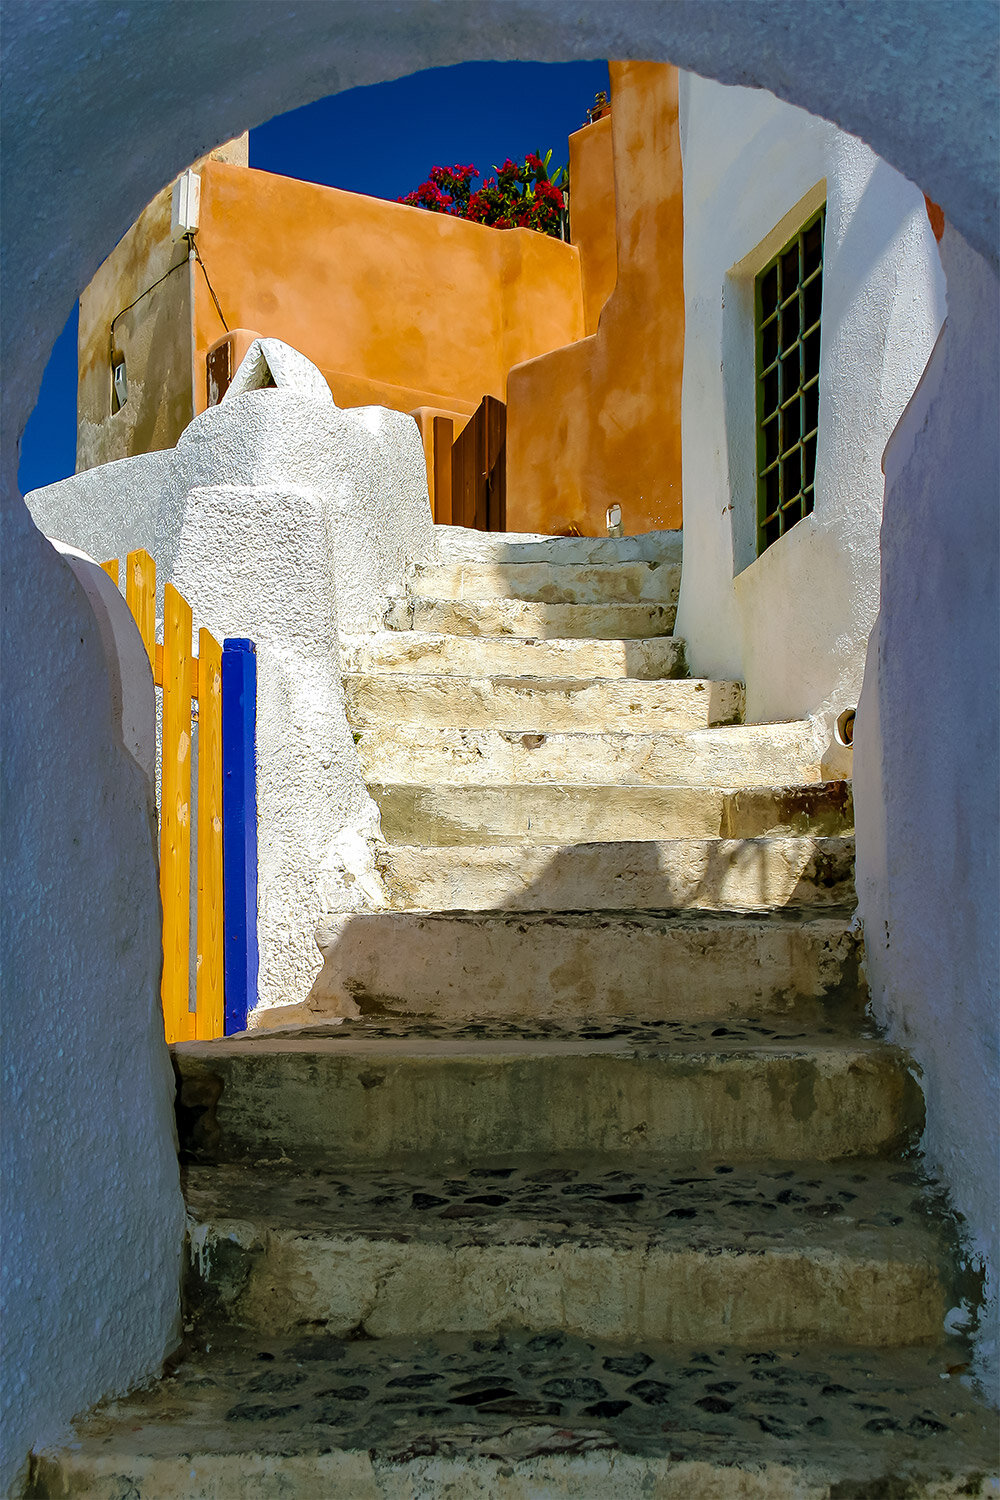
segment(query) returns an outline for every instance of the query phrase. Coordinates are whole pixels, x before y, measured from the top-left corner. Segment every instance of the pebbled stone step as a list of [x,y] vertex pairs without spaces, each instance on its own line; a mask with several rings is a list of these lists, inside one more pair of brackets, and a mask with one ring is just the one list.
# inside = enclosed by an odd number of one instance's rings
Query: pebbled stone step
[[366,636],[341,636],[341,660],[344,673],[447,673],[456,678],[502,676],[513,677],[625,679],[643,681],[687,678],[684,639],[668,635],[636,640],[524,639],[510,636],[474,637],[387,630]]
[[642,681],[687,678],[685,643],[680,637],[662,636],[636,640],[522,639],[515,637],[460,637],[403,630],[386,631],[369,636],[346,636],[341,638],[342,667],[346,673],[447,673],[459,678],[496,676],[527,677],[617,678]]
[[436,1500],[440,1496],[531,1500],[560,1494],[587,1500],[853,1500],[874,1496],[929,1500],[995,1495],[995,1419],[953,1375],[967,1360],[965,1347],[955,1341],[882,1353],[839,1346],[803,1350],[647,1345],[634,1348],[552,1332],[532,1335],[507,1332],[346,1342],[322,1334],[292,1338],[212,1339],[210,1351],[193,1349],[157,1387],[105,1405],[76,1425],[72,1443],[34,1458],[29,1500],[183,1497],[187,1500],[275,1500],[275,1496],[348,1497],[352,1500]]
[[955,1298],[943,1224],[932,1227],[935,1199],[914,1170],[887,1163],[734,1165],[699,1160],[639,1171],[605,1168],[592,1160],[565,1167],[495,1165],[447,1175],[315,1172],[303,1177],[265,1168],[191,1167],[186,1174],[189,1255],[185,1306],[209,1328],[224,1319],[269,1335],[313,1327],[342,1338],[510,1329],[555,1330],[641,1345],[647,1339],[747,1346],[816,1340],[884,1346],[937,1339]]
[[596,563],[646,561],[669,562],[679,565],[682,561],[683,535],[681,531],[657,531],[622,537],[567,537],[525,533],[494,533],[447,525],[436,525],[435,530],[435,556],[439,563],[493,563],[544,562],[579,565]]
[[392,845],[380,851],[377,863],[393,909],[552,911],[700,910],[761,911],[784,907],[849,906],[854,900],[854,839],[801,837],[746,840],[690,839],[550,845]]
[[462,636],[620,640],[671,635],[676,615],[675,603],[597,603],[585,604],[530,602],[509,598],[473,601],[402,598],[391,601],[385,623],[390,630],[456,634]]
[[849,1036],[831,1025],[778,1023],[615,1023],[570,1026],[551,1023],[454,1025],[385,1021],[379,1024],[354,1022],[175,1045],[172,1052],[179,1079],[178,1122],[182,1152],[194,1162],[297,1162],[308,1166],[426,1167],[549,1158],[600,1152],[624,1168],[701,1154],[736,1163],[765,1158],[825,1161],[849,1157],[890,1156],[915,1145],[923,1125],[923,1097],[905,1054],[875,1039]]
[[397,673],[393,674],[346,674],[343,680],[348,716],[354,726],[389,729],[394,725],[499,729],[503,731],[671,733],[741,722],[745,697],[741,683],[694,680],[643,682],[603,679],[472,677]]
[[809,1005],[858,1011],[868,997],[859,975],[862,947],[845,911],[836,909],[738,914],[698,911],[406,911],[360,912],[322,920],[316,932],[325,965],[312,997],[330,996],[332,1015],[430,1016],[461,1021],[482,1016],[562,1018],[628,1016],[650,1020],[783,1014]]
[[417,564],[409,582],[409,595],[420,599],[483,600],[512,599],[554,605],[574,605],[651,602],[676,605],[680,582],[680,566],[677,562],[637,561],[585,564],[518,561],[514,562]]
[[397,844],[462,845],[503,844],[515,840],[521,845],[693,837],[753,838],[767,836],[838,836],[853,832],[852,784],[844,780],[811,784],[733,789],[674,785],[640,786],[574,783],[513,783],[490,786],[372,782],[368,788],[379,806],[384,837]]
[[805,722],[750,725],[649,734],[619,731],[586,733],[408,726],[404,735],[391,723],[359,730],[355,736],[364,776],[368,781],[491,785],[511,783],[586,783],[630,785],[751,786],[775,782],[816,783],[822,778],[820,755],[811,723]]

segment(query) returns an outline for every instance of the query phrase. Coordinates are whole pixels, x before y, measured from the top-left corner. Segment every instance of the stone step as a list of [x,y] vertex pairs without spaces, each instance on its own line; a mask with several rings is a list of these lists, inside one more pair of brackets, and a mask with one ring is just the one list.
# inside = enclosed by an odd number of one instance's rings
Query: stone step
[[325,963],[310,1000],[329,997],[328,1015],[432,1016],[460,1021],[486,1015],[507,1019],[635,1016],[647,1019],[783,1015],[803,1006],[862,1008],[868,996],[858,977],[862,946],[846,911],[820,909],[747,915],[708,911],[379,911],[337,915],[320,922],[316,935]]
[[623,732],[548,732],[450,727],[407,726],[404,733],[393,724],[381,724],[358,731],[355,738],[365,779],[370,782],[495,785],[564,783],[720,787],[734,788],[787,783],[816,783],[822,779],[820,755],[811,723],[803,721],[779,724],[747,725],[654,734]]
[[386,619],[387,629],[479,637],[510,636],[531,639],[566,639],[629,640],[671,635],[676,618],[675,603],[603,603],[581,604],[531,602],[510,598],[472,601],[413,598],[397,598],[390,603]]
[[232,1334],[190,1351],[158,1385],[104,1405],[76,1424],[70,1442],[35,1455],[27,1495],[34,1500],[182,1497],[186,1500],[334,1500],[538,1499],[560,1495],[583,1500],[877,1500],[974,1500],[995,1495],[995,1416],[956,1377],[968,1360],[967,1346],[955,1340],[881,1352],[845,1346],[730,1348],[644,1342],[640,1347],[562,1334],[507,1331],[353,1341],[315,1332],[284,1338]]
[[438,728],[500,728],[504,731],[668,733],[741,722],[745,697],[741,683],[694,680],[643,682],[603,679],[471,677],[397,674],[348,674],[343,678],[347,712],[353,726],[377,728],[398,725]]
[[342,670],[347,673],[448,673],[456,677],[617,678],[635,680],[681,679],[687,677],[685,642],[679,637],[667,636],[630,640],[595,640],[575,639],[534,640],[511,637],[475,637],[431,634],[404,630],[341,638]]
[[934,1198],[920,1188],[919,1174],[890,1163],[732,1165],[698,1160],[639,1172],[608,1168],[593,1160],[566,1167],[498,1165],[455,1174],[317,1172],[304,1177],[273,1169],[192,1166],[186,1173],[189,1260],[184,1307],[208,1328],[223,1319],[270,1336],[314,1326],[343,1339],[509,1329],[556,1330],[641,1346],[645,1340],[753,1347],[817,1340],[882,1347],[937,1339],[955,1296],[943,1225],[930,1228]]
[[650,602],[676,605],[680,582],[680,565],[673,562],[636,561],[581,564],[518,561],[514,562],[417,564],[410,578],[408,592],[417,599],[477,601],[507,599],[554,605],[577,605]]
[[483,786],[371,782],[369,788],[380,809],[384,837],[395,844],[474,845],[517,843],[523,845],[583,842],[696,837],[739,839],[774,835],[807,836],[844,835],[853,832],[852,786],[847,780],[811,784],[727,789],[717,787],[594,785],[562,783]]
[[764,911],[780,907],[850,905],[854,900],[854,838],[799,838],[738,840],[702,839],[565,844],[462,846],[393,845],[380,850],[376,860],[393,909],[551,911],[703,910]]
[[441,563],[531,563],[544,562],[575,565],[615,562],[652,561],[682,563],[682,531],[655,531],[634,536],[612,537],[570,537],[523,533],[494,533],[448,525],[437,525],[434,532],[436,560]]
[[924,1122],[923,1098],[907,1054],[878,1040],[846,1035],[832,1026],[750,1022],[722,1027],[708,1022],[585,1025],[396,1023],[347,1022],[174,1045],[172,1052],[179,1079],[178,1122],[182,1153],[192,1161],[299,1163],[306,1168],[454,1166],[497,1162],[600,1154],[609,1166],[638,1167],[701,1154],[729,1163],[769,1159],[830,1161],[848,1157],[890,1157],[916,1145]]

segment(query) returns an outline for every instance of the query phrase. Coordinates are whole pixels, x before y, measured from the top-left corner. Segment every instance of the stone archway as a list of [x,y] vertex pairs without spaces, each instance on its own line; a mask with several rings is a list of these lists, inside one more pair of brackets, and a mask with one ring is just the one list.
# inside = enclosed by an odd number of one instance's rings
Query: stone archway
[[[880,685],[872,659],[872,723],[883,727],[878,763],[868,768],[876,806],[884,778],[894,776],[902,799],[884,804],[891,827],[880,847],[901,850],[921,874],[933,869],[931,909],[953,909],[956,878],[967,883],[971,917],[942,941],[941,963],[959,975],[952,1000],[976,979],[968,942],[985,944],[985,974],[997,972],[989,825],[997,739],[993,696],[981,679],[995,664],[996,565],[989,527],[996,494],[995,345],[982,341],[981,302],[996,289],[995,7],[986,0],[961,4],[773,0],[632,0],[610,7],[597,0],[448,0],[379,6],[377,28],[366,0],[289,7],[210,0],[197,5],[11,2],[5,14],[3,356],[4,943],[9,1023],[5,1062],[8,1128],[5,1164],[9,1286],[7,1469],[75,1410],[153,1369],[169,1339],[175,1308],[181,1208],[171,1165],[168,1072],[156,1033],[158,916],[147,796],[114,738],[109,690],[95,621],[69,570],[33,528],[16,489],[17,447],[50,349],[78,292],[151,194],[192,158],[248,125],[332,91],[481,56],[549,60],[610,56],[668,60],[725,82],[763,87],[854,132],[940,202],[952,227],[946,239],[952,331],[925,383],[909,465],[903,459],[882,536],[894,645],[919,636],[930,618],[950,634],[923,683],[914,653]],[[926,794],[926,779],[905,774],[927,705],[946,701],[956,670],[967,684],[934,751],[943,794],[917,830],[908,826],[907,796]],[[114,1260],[114,1234],[134,1233],[130,1213],[143,1219],[129,1269]],[[958,1169],[972,1147],[966,1119],[947,1148]],[[963,1021],[962,1057],[978,1059],[982,1038]],[[954,499],[946,517],[933,499],[942,484]],[[974,400],[957,390],[964,373]]]

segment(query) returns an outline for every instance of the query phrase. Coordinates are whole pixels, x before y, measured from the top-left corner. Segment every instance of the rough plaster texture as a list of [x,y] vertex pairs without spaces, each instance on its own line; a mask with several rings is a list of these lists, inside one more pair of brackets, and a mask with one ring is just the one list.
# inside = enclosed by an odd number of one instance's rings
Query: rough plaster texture
[[[135,681],[137,631],[105,602],[91,563],[59,559],[20,512],[12,528],[20,565],[3,569],[3,973],[4,977],[2,1237],[4,1358],[2,1424],[7,1443],[0,1478],[5,1493],[31,1442],[59,1429],[99,1391],[123,1391],[157,1368],[179,1336],[179,1279],[184,1216],[173,1137],[173,1085],[159,1005],[160,934],[151,784],[146,773],[152,741],[151,673]],[[26,657],[18,636],[25,627],[42,647]],[[45,789],[43,804],[24,795],[40,779]],[[117,635],[127,643],[120,657],[106,659]]]
[[[982,1322],[988,1380],[996,1396],[998,1293],[996,1255],[1000,1158],[995,1127],[998,1060],[998,785],[998,636],[997,413],[1000,400],[993,335],[998,326],[998,285],[992,270],[949,228],[940,246],[949,286],[949,317],[924,377],[886,454],[886,492],[882,539],[882,604],[871,642],[856,727],[855,775],[859,901],[864,924],[868,972],[877,1014],[921,1064],[928,1111],[926,1145],[934,1166],[940,1168],[970,1226],[972,1258],[989,1268],[988,1299]],[[955,507],[960,496],[962,525],[956,525]]]
[[[880,454],[924,368],[944,315],[944,277],[921,193],[856,139],[761,92],[728,89],[687,74],[682,79],[681,122],[685,169],[685,278],[687,317],[683,394],[684,566],[677,629],[686,639],[694,673],[745,677],[750,722],[836,712],[858,701],[867,641],[878,605],[878,538],[883,488]],[[825,197],[827,202],[815,511],[756,559],[756,454],[754,277]]]
[[68,563],[85,592],[96,619],[105,651],[117,735],[153,788],[156,780],[156,695],[146,650],[124,597],[109,575],[95,559],[61,541],[53,540],[53,544]]
[[274,338],[254,338],[239,365],[222,399],[230,400],[249,391],[271,386],[295,390],[301,396],[328,405],[333,404],[329,387],[319,370],[303,355],[281,340]]
[[[156,191],[206,149],[273,114],[337,90],[473,57],[549,60],[612,56],[667,60],[723,82],[766,88],[853,131],[932,196],[970,245],[996,265],[996,23],[992,0],[943,8],[932,0],[847,6],[828,0],[804,8],[794,0],[687,0],[580,5],[567,0],[382,6],[377,29],[363,0],[308,6],[169,6],[9,0],[5,10],[4,197],[7,243],[2,272],[3,591],[5,831],[2,882],[7,1007],[4,1106],[22,1127],[6,1133],[2,1169],[16,1215],[4,1216],[18,1247],[7,1265],[9,1297],[4,1382],[9,1395],[0,1481],[6,1486],[28,1449],[80,1406],[145,1373],[161,1354],[176,1235],[169,1192],[137,1195],[115,1152],[92,1148],[128,1128],[131,1157],[161,1159],[170,1133],[142,1090],[161,1045],[150,1017],[158,970],[155,865],[146,782],[115,742],[104,654],[91,612],[69,570],[32,525],[16,491],[17,447],[51,349],[79,292]],[[114,1251],[114,1231],[141,1201],[151,1206],[141,1228],[151,1278],[109,1338],[95,1320],[115,1315],[128,1280]],[[979,485],[996,488],[982,447],[966,443],[952,453],[947,490],[957,536]],[[968,794],[966,747],[951,736],[934,753],[963,819],[979,810]],[[934,516],[909,529],[892,512],[882,534],[910,582]],[[995,602],[968,595],[958,601],[980,646],[995,637]],[[90,1148],[68,1195],[50,1196],[71,1153],[49,1147],[83,1139]],[[966,877],[960,890],[973,918],[984,926],[995,918],[994,893]],[[990,694],[981,692],[967,703],[966,729],[976,743],[992,733]],[[913,592],[903,595],[897,628],[926,636],[926,617]],[[951,1118],[942,1127],[955,1154],[973,1151],[982,1134]],[[960,281],[951,292],[952,315],[975,319],[978,290]],[[940,703],[951,688],[950,660],[928,675],[922,691]],[[149,1041],[122,1047],[120,1073],[109,1065],[108,1038],[136,1041],[129,1018]],[[962,586],[947,555],[935,575],[946,601]],[[995,372],[995,346],[982,351]]]
[[[303,1000],[321,966],[313,936],[319,915],[382,902],[382,895],[370,848],[378,833],[378,813],[365,788],[345,712],[339,665],[338,623],[356,632],[377,625],[414,556],[434,556],[434,540],[419,435],[412,419],[377,407],[340,413],[315,366],[275,339],[251,346],[224,401],[195,419],[174,451],[129,459],[80,474],[28,497],[38,524],[104,558],[145,546],[158,562],[158,593],[170,580],[192,604],[195,628],[255,639],[258,659],[258,918],[261,1006]],[[278,388],[258,389],[270,370]]]

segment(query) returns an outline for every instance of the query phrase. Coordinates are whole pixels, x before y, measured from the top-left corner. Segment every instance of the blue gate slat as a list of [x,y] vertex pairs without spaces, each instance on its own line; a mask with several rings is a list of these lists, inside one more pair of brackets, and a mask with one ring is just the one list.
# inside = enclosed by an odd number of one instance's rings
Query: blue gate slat
[[256,690],[257,683],[255,642],[240,638],[226,638],[222,656],[223,856],[224,918],[224,1007],[226,1036],[245,1029],[248,1014],[256,1004],[258,974],[257,901]]

